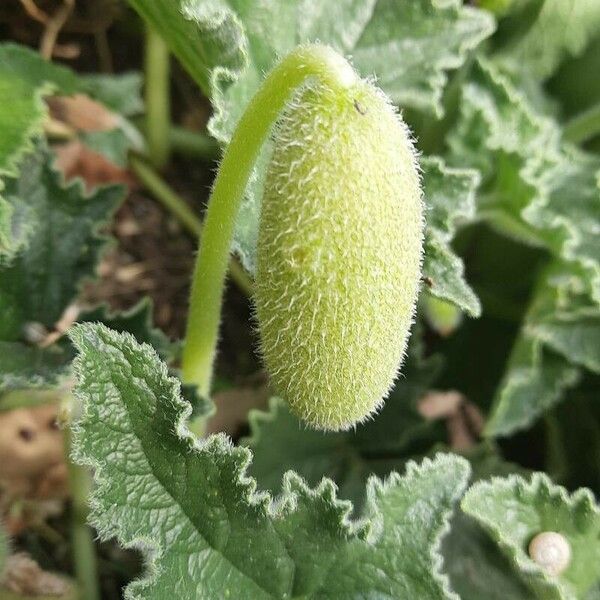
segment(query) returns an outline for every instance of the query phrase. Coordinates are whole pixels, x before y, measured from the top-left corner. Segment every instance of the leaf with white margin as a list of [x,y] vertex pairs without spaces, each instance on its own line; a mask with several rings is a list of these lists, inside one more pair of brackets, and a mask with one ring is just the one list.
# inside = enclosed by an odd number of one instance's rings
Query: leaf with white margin
[[579,382],[581,367],[596,373],[600,372],[600,351],[598,343],[598,333],[600,329],[600,309],[589,296],[581,277],[574,273],[572,265],[554,262],[547,267],[541,275],[519,335],[510,356],[505,374],[500,384],[486,427],[486,434],[492,436],[505,435],[529,425],[542,414],[564,398],[565,392]]
[[[516,475],[477,483],[469,489],[461,503],[462,509],[486,529],[520,573],[524,581],[528,584],[539,600],[576,600],[582,598],[597,585],[600,579],[600,508],[589,490],[581,489],[570,495],[565,488],[554,484],[545,474],[537,473],[528,480]],[[528,546],[535,536],[544,531],[554,531],[565,537],[571,547],[571,559],[568,567],[559,575],[550,575],[529,557]]]
[[494,21],[489,13],[464,4],[459,0],[378,0],[373,15],[353,51],[353,59],[358,70],[365,76],[375,75],[379,86],[399,105],[434,113],[438,118],[443,116],[442,94],[447,82],[447,71],[457,69],[463,65],[473,50],[496,30]]
[[[27,245],[31,229],[29,225],[29,210],[25,203],[14,197],[8,198],[3,190],[7,179],[18,177],[21,163],[25,156],[34,152],[37,140],[42,136],[48,109],[43,97],[55,94],[66,96],[82,93],[106,102],[111,106],[124,109],[131,115],[141,108],[139,92],[140,80],[134,73],[121,76],[80,76],[70,69],[44,60],[40,54],[29,48],[12,43],[1,43],[0,48],[0,195],[0,260],[5,262],[13,259],[19,251]],[[98,151],[102,152],[117,146],[121,159],[126,151],[132,147],[141,147],[141,138],[133,125],[119,115],[115,115],[115,128],[106,131],[89,134],[91,142],[96,135],[95,146]]]
[[481,59],[475,63],[470,80],[463,86],[460,116],[456,127],[449,137],[452,163],[478,169],[482,176],[477,201],[477,214],[499,230],[525,243],[545,247],[558,259],[571,263],[574,271],[583,269],[587,286],[593,299],[600,304],[600,158],[561,143],[560,130],[555,122],[536,113],[525,97],[488,61]]
[[479,173],[472,169],[458,169],[447,166],[443,160],[437,157],[425,157],[420,160],[422,171],[423,191],[426,210],[426,235],[423,273],[428,279],[428,291],[434,296],[451,302],[474,317],[481,316],[481,306],[477,297],[464,278],[464,264],[451,248],[451,242],[458,228],[475,219],[475,193],[480,181]]
[[0,261],[0,389],[42,385],[55,382],[66,372],[73,352],[61,342],[48,347],[39,347],[28,333],[33,327],[51,332],[67,308],[74,302],[84,280],[93,277],[100,257],[108,239],[99,233],[123,198],[125,189],[121,186],[100,187],[87,196],[80,180],[65,186],[61,174],[53,169],[51,152],[41,146],[37,152],[25,157],[19,179],[7,179],[6,199],[21,206],[25,217],[24,224],[28,230],[28,243],[9,261]]
[[496,59],[510,70],[522,71],[528,76],[543,80],[548,78],[566,58],[580,56],[592,40],[596,37],[600,27],[600,4],[595,0],[544,0],[539,3],[539,11],[533,24],[525,33],[509,43],[497,53]]
[[469,475],[468,463],[459,457],[444,455],[407,467],[406,476],[392,475],[383,483],[376,479],[369,480],[366,507],[361,521],[350,521],[351,504],[337,499],[333,482],[324,479],[316,489],[309,489],[301,478],[291,472],[285,476],[283,496],[276,498],[256,490],[256,482],[245,474],[252,453],[246,448],[234,447],[224,435],[214,436],[199,442],[184,426],[191,407],[180,398],[179,385],[149,346],[138,344],[129,334],[118,334],[100,325],[84,324],[72,330],[72,338],[80,353],[75,365],[79,380],[75,392],[83,411],[74,426],[75,459],[94,467],[97,485],[92,498],[92,521],[104,538],[116,535],[125,546],[144,549],[148,561],[146,576],[127,587],[126,598],[164,599],[171,596],[186,600],[200,597],[265,598],[340,598],[355,595],[434,599],[457,598],[447,587],[447,580],[439,571],[441,559],[437,551],[455,500],[461,496]]

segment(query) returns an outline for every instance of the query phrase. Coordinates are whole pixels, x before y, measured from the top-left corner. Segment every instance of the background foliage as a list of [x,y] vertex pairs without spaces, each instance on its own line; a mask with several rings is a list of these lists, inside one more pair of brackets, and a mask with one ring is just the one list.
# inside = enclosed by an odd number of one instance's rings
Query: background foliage
[[[199,214],[218,147],[225,148],[247,103],[277,59],[300,43],[318,40],[349,56],[362,77],[375,77],[411,126],[420,152],[427,217],[423,282],[416,321],[402,374],[379,416],[349,432],[324,434],[305,429],[279,398],[234,418],[235,447],[222,433],[199,445],[184,427],[190,412],[209,414],[212,403],[180,388],[176,370],[180,345],[152,326],[152,303],[138,294],[125,310],[80,306],[84,284],[96,276],[120,224],[133,194],[132,171],[155,193],[156,188],[134,168],[144,150],[140,74],[83,74],[11,40],[0,43],[0,406],[14,391],[76,386],[74,405],[75,457],[96,470],[91,521],[101,535],[143,552],[147,575],[128,586],[130,598],[273,597],[337,598],[377,593],[398,598],[600,599],[600,403],[600,86],[600,9],[596,0],[528,0],[465,2],[458,0],[259,0],[129,0],[133,10],[119,16],[129,35],[142,36],[139,16],[160,35],[175,58],[172,95],[176,115],[178,88],[204,94],[213,110],[204,135],[194,138],[204,158],[174,157],[164,176],[189,199],[192,213]],[[57,104],[83,96],[102,118],[102,128],[71,126],[67,139],[111,164],[109,181],[70,178],[59,157],[64,135],[56,133]],[[241,385],[235,370],[257,371],[251,339],[244,295],[231,289],[216,387],[233,391]],[[263,175],[271,147],[265,144],[238,219],[233,250],[252,276]],[[530,538],[546,528],[563,532],[573,547],[572,565],[559,577],[550,577],[526,554]],[[203,184],[186,175],[201,169]],[[255,391],[250,406],[260,406]]]

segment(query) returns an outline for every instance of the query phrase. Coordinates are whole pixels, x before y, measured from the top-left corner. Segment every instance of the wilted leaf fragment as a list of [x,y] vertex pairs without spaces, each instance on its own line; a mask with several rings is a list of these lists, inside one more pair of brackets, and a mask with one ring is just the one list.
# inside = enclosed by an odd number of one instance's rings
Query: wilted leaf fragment
[[[587,592],[600,582],[600,509],[589,490],[583,489],[569,495],[565,489],[552,483],[546,475],[537,473],[529,481],[515,475],[504,479],[497,478],[476,484],[467,492],[462,502],[463,510],[478,521],[489,533],[516,567],[525,581],[540,600],[573,600],[584,598]],[[538,534],[548,531],[560,533],[567,541],[571,549],[570,565],[559,575],[552,575],[530,558],[528,551],[531,542]]]
[[438,543],[454,501],[463,491],[469,472],[467,463],[458,457],[442,456],[419,465],[411,463],[404,478],[394,474],[384,483],[370,480],[364,522],[349,521],[350,504],[336,499],[334,484],[326,479],[314,491],[292,472],[285,477],[283,496],[274,502],[268,494],[257,492],[255,482],[244,474],[251,455],[247,449],[234,447],[224,436],[214,436],[201,443],[192,438],[183,425],[190,406],[181,400],[177,384],[149,347],[137,344],[130,335],[114,333],[100,325],[82,325],[73,330],[73,339],[79,351],[77,393],[84,410],[75,430],[76,459],[96,467],[97,484],[93,504],[93,520],[103,537],[117,535],[122,543],[150,549],[148,576],[127,588],[131,598],[158,599],[175,596],[184,600],[201,597],[264,598],[340,598],[355,594],[435,599],[454,598],[439,571]]

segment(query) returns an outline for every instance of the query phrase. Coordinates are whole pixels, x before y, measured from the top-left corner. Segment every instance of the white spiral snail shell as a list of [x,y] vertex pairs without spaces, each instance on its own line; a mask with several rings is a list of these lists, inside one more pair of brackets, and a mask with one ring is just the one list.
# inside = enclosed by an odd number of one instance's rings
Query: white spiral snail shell
[[533,538],[529,545],[529,554],[532,560],[547,572],[552,575],[559,575],[569,566],[571,559],[571,548],[569,543],[565,537],[557,532],[548,531],[540,533]]

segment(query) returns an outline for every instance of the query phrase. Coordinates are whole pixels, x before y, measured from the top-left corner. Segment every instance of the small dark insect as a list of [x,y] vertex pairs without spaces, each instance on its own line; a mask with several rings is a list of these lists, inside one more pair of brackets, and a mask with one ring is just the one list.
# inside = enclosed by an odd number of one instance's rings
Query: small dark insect
[[362,114],[360,115],[365,115],[367,111],[366,110],[358,101],[358,100],[355,99],[354,102],[354,106],[358,113]]
[[431,277],[427,276],[423,276],[422,279],[423,283],[425,283],[429,288],[433,287],[434,283],[433,279]]

